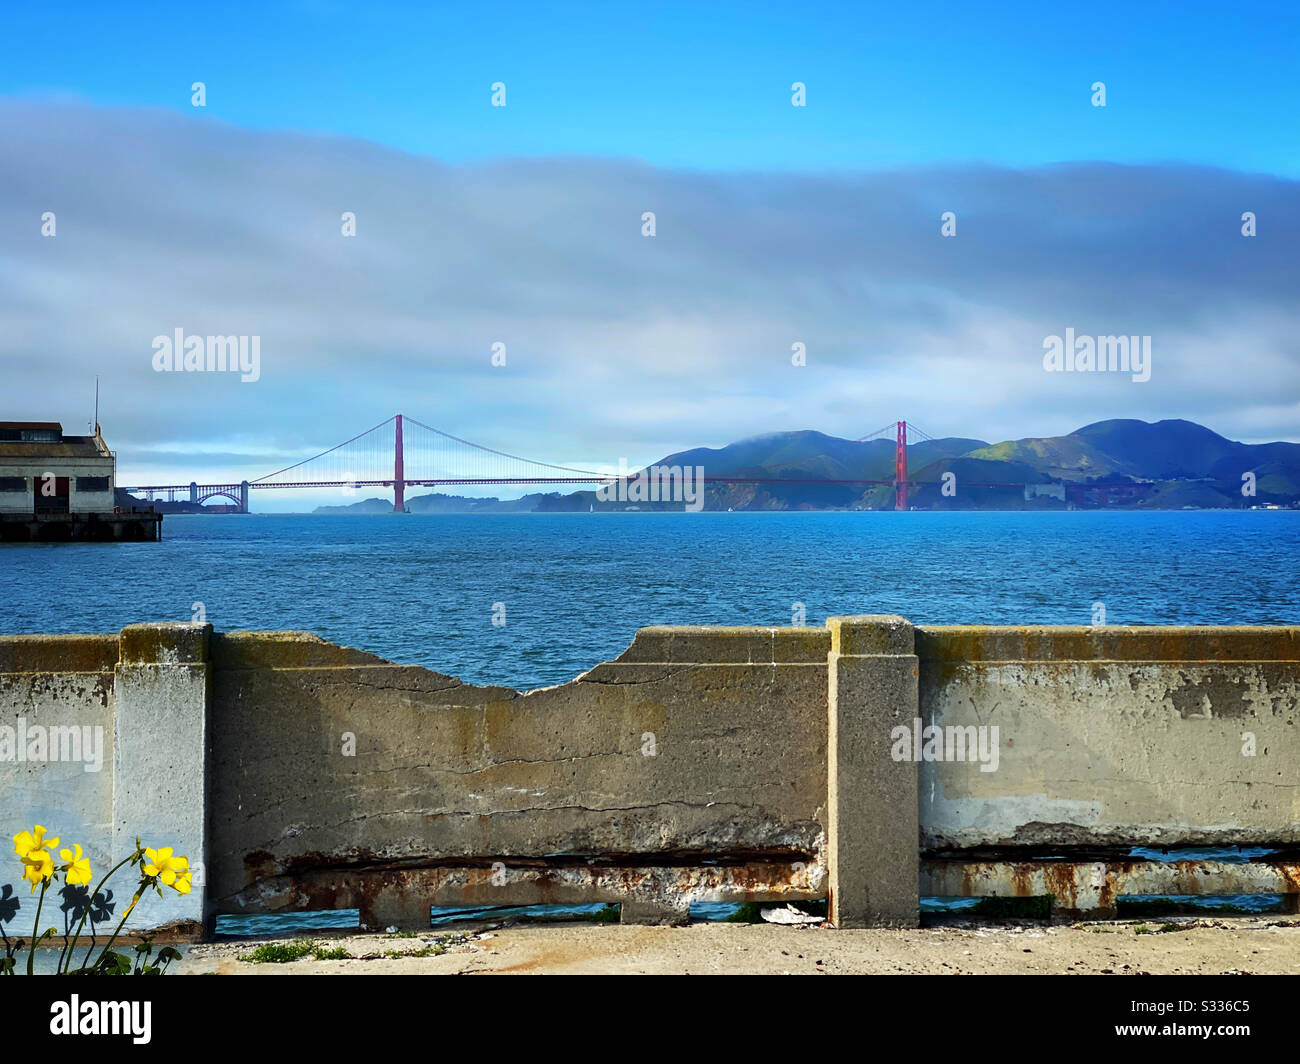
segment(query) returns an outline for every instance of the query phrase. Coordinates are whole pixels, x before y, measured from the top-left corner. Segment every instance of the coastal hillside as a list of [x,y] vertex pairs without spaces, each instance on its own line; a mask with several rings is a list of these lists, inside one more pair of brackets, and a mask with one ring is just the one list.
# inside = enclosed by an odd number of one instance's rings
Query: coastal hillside
[[[1248,444],[1230,440],[1195,422],[1175,419],[1152,422],[1118,418],[1086,425],[1068,434],[991,443],[973,438],[953,437],[918,442],[908,447],[909,503],[917,509],[1216,508],[1300,505],[1300,444],[1285,442]],[[704,510],[891,509],[896,445],[890,439],[848,440],[812,430],[761,434],[719,447],[698,447],[672,453],[657,461],[658,466],[701,467],[709,478],[749,478],[743,483],[712,482],[704,490]],[[407,497],[411,512],[541,512],[682,509],[681,501],[635,503],[599,500],[594,490],[532,494],[516,500],[479,499],[433,493]],[[390,512],[391,504],[377,497],[344,506],[319,507],[318,513]],[[947,473],[956,490],[946,495],[942,489]],[[1242,494],[1253,476],[1254,494]]]

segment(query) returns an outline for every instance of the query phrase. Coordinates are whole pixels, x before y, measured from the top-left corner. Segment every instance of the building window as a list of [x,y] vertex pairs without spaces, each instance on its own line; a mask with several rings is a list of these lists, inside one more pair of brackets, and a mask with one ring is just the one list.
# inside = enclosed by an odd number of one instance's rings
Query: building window
[[22,477],[5,476],[7,477],[0,477],[0,492],[26,492],[28,489],[27,479]]
[[100,492],[109,490],[109,477],[77,477],[76,482],[76,487],[79,492]]
[[10,425],[0,427],[0,442],[35,442],[58,443],[62,442],[62,435],[61,428],[26,428]]

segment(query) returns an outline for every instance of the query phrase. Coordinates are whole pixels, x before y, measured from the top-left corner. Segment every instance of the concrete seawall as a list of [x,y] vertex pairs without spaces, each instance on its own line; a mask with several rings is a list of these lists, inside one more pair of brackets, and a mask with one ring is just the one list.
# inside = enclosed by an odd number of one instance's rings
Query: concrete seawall
[[[189,854],[198,871],[193,894],[140,904],[141,925],[182,924],[197,934],[219,914],[359,908],[367,925],[427,927],[430,906],[615,902],[629,922],[682,922],[692,901],[777,901],[828,897],[836,926],[913,926],[920,896],[1052,895],[1064,914],[1111,914],[1119,894],[1268,892],[1300,897],[1300,628],[915,628],[902,617],[832,617],[823,628],[644,628],[621,656],[563,685],[528,692],[474,685],[296,633],[213,633],[208,625],[133,625],[116,635],[0,637],[0,802],[10,835],[39,822],[86,849],[98,873],[130,850],[136,837]],[[1133,860],[1129,848],[1246,845],[1281,851],[1247,862]],[[84,742],[80,761],[31,746],[33,734],[55,735],[68,756],[73,725]]]

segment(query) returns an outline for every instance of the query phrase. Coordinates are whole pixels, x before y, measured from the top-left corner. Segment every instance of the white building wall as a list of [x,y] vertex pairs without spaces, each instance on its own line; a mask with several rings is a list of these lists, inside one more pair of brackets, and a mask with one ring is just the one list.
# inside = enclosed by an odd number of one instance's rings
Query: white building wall
[[[27,481],[27,489],[22,492],[0,492],[0,513],[33,513],[35,492],[39,491],[42,478],[46,475],[69,478],[69,510],[74,513],[112,513],[115,503],[115,482],[114,459],[110,457],[87,458],[66,458],[49,457],[37,459],[0,458],[0,477],[24,477]],[[91,492],[78,490],[77,477],[108,477],[108,490]]]

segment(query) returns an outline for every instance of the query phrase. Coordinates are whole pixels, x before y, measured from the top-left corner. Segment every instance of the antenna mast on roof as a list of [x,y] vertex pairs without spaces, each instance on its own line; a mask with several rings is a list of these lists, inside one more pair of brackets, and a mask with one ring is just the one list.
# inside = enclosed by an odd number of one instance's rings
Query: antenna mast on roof
[[96,377],[95,394],[94,427],[94,432],[96,436],[100,436],[100,431],[98,419],[99,380],[98,374]]

